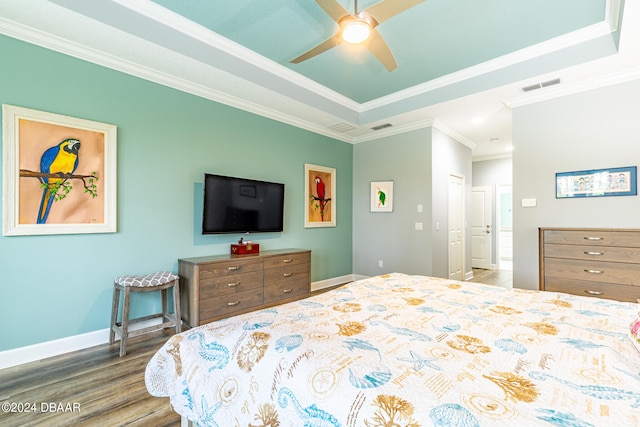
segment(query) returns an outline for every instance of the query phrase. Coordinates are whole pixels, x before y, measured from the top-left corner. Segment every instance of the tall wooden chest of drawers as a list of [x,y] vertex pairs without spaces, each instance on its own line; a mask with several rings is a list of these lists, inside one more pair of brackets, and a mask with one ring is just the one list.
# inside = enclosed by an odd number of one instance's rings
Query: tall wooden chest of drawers
[[540,290],[561,292],[619,300],[637,302],[640,297],[640,230],[622,229],[541,228],[539,232],[540,268]]
[[310,250],[284,249],[282,250],[264,251],[259,254],[241,255],[226,255],[178,259],[180,280],[182,320],[192,327],[223,318],[307,297],[310,293]]

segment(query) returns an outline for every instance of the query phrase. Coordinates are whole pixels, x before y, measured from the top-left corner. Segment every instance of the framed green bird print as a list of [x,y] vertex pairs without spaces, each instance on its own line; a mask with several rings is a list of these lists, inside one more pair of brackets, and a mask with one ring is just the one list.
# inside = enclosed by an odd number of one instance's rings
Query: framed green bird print
[[116,126],[57,114],[3,104],[3,207],[3,235],[77,234],[82,233],[107,233],[116,231]]
[[393,181],[373,181],[371,184],[371,212],[393,212]]

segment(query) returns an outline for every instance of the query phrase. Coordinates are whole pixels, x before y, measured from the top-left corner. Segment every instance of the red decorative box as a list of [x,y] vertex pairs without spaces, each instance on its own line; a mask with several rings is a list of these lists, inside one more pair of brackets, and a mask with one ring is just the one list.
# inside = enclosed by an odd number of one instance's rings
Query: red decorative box
[[259,253],[259,244],[247,243],[245,244],[231,244],[231,254],[234,255],[255,254]]

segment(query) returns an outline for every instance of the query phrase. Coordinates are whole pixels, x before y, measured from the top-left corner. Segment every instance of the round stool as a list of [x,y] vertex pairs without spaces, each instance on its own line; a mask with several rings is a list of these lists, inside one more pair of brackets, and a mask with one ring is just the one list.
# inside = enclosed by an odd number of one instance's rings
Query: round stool
[[[114,344],[116,332],[120,335],[120,347],[119,356],[123,357],[126,353],[126,346],[127,338],[174,326],[176,333],[181,332],[181,323],[179,293],[179,276],[169,272],[158,272],[141,276],[119,276],[114,281],[114,287],[111,318],[109,344]],[[130,293],[151,292],[161,290],[162,296],[162,312],[160,313],[134,319],[129,319]],[[129,327],[134,323],[152,319],[162,317],[163,323],[140,329],[129,331]],[[167,289],[173,287],[174,314],[168,313],[167,300]],[[119,300],[121,291],[123,295],[123,306],[121,319],[118,323]]]

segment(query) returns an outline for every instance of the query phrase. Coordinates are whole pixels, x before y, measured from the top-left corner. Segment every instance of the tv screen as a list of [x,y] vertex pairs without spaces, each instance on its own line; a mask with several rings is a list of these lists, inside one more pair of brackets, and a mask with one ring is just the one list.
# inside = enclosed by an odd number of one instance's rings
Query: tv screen
[[209,174],[205,174],[204,185],[203,220],[203,234],[266,232],[283,232],[284,188],[284,184]]

